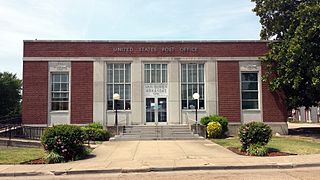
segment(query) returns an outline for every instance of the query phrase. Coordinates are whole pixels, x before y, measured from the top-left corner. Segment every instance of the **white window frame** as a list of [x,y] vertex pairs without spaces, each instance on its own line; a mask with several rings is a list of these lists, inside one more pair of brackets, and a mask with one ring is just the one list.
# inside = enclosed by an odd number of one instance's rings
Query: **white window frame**
[[[168,64],[164,63],[145,63],[144,66],[144,83],[147,84],[156,84],[167,83],[168,81]],[[160,65],[160,69],[156,69],[156,70],[160,70],[160,82],[152,82],[152,70],[151,66],[153,65]],[[163,78],[163,74],[164,72],[162,71],[165,71],[165,74],[166,78],[164,82]],[[147,82],[147,76],[149,76],[149,82]],[[146,65],[149,65],[149,67],[147,70]],[[164,68],[163,70],[163,66],[166,66],[165,70]],[[145,72],[149,71],[149,75]],[[156,80],[156,77],[155,78]]]
[[[189,102],[196,101],[191,97],[189,100],[188,93],[189,93],[188,86],[191,85],[196,85],[197,89],[197,93],[199,93],[200,94],[200,98],[197,101],[198,106],[197,109],[200,110],[206,110],[206,90],[205,71],[205,63],[201,62],[194,63],[186,62],[184,63],[180,63],[180,91],[181,95],[180,96],[181,110],[187,111],[190,110],[195,110],[190,108]],[[188,74],[188,65],[190,65],[191,64],[195,64],[197,65],[196,69],[197,75],[197,81],[195,82],[189,82],[188,79],[188,75],[186,77],[186,82],[184,82],[182,81],[183,77],[182,78],[183,71],[182,66],[185,65],[186,65],[187,73]],[[203,82],[200,82],[199,79],[199,65],[203,65]],[[183,96],[182,87],[183,85],[187,85],[187,99],[183,99],[182,96]],[[187,100],[187,108],[183,108],[183,104],[182,102],[183,100]],[[203,95],[201,95],[199,90],[200,85],[203,85]],[[200,100],[203,100],[203,108],[200,109]]]
[[[261,93],[260,84],[260,71],[240,71],[240,89],[241,105],[241,110],[244,111],[256,111],[261,109],[260,98],[260,91]],[[253,73],[257,74],[257,90],[243,90],[242,87],[242,74],[245,73]],[[258,108],[254,109],[243,109],[243,100],[244,100],[242,96],[242,92],[257,92],[258,96],[257,98],[259,98],[254,100],[254,101],[258,101],[257,102],[258,106]],[[247,82],[255,82],[253,81],[244,81]],[[252,99],[248,99],[251,100],[253,101]]]
[[[70,76],[69,72],[65,72],[65,71],[60,72],[54,71],[56,72],[50,72],[50,112],[68,112],[70,108]],[[60,102],[68,103],[67,105],[67,109],[61,110],[60,111],[60,107],[58,110],[53,110],[52,102],[53,103],[55,102]],[[53,101],[54,96],[53,94],[55,93],[66,93],[67,95],[66,99],[67,98],[69,100],[65,101],[61,100],[57,101]],[[62,82],[61,79],[61,75],[67,75],[68,79],[67,82]],[[61,84],[63,83],[67,84],[67,89],[66,91],[62,91],[61,88]],[[53,76],[55,75],[60,75],[60,80],[59,82],[55,82]],[[59,91],[53,90],[54,88],[54,84],[60,84],[60,88]]]
[[[106,104],[107,110],[115,110],[115,104],[113,99],[111,99],[112,101],[112,109],[108,109],[108,103],[109,99],[108,90],[108,85],[112,85],[112,96],[114,93],[118,93],[120,96],[120,100],[118,101],[123,101],[123,108],[119,108],[122,107],[118,104],[119,107],[118,110],[126,110],[130,111],[131,110],[132,98],[131,78],[131,63],[123,62],[124,63],[106,63],[106,74],[107,78],[106,83]],[[115,66],[116,64],[119,65],[123,65],[124,74],[123,75],[123,82],[116,82],[115,84],[115,75],[114,77],[115,71]],[[123,92],[124,96],[121,96],[120,92],[115,92],[115,85],[123,85]],[[112,82],[109,82],[108,79],[108,65],[112,65]],[[129,75],[128,80],[126,83],[126,65],[129,65]],[[126,101],[130,101],[130,107],[128,108],[126,108]],[[128,93],[126,90],[126,86],[129,86],[130,92]],[[128,95],[130,95],[130,99],[126,99]],[[119,79],[121,79],[120,76],[122,75],[119,75]]]

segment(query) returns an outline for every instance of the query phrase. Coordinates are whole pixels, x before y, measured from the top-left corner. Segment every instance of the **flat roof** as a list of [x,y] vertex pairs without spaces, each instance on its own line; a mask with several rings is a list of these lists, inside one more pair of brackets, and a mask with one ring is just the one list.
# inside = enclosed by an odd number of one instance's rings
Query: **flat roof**
[[23,42],[77,42],[81,43],[86,42],[90,43],[91,42],[100,43],[98,42],[105,43],[240,43],[244,42],[242,43],[254,42],[252,43],[273,42],[270,40],[23,40]]

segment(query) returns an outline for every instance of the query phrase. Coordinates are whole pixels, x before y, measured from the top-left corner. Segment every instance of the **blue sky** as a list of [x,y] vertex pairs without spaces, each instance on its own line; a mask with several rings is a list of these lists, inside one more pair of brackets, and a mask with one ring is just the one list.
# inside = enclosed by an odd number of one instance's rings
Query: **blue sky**
[[259,39],[260,26],[259,19],[252,11],[255,4],[247,0],[0,0],[0,71],[6,71],[17,73],[18,77],[22,78],[22,56],[23,40],[36,39],[42,40],[45,39],[55,40],[68,39],[75,40],[73,39],[85,40],[89,39],[108,40],[244,40]]

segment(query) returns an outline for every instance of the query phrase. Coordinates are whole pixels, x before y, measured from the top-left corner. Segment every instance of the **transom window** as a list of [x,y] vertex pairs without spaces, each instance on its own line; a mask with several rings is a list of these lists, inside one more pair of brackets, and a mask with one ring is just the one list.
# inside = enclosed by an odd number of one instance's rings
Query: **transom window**
[[131,65],[129,64],[107,64],[107,109],[110,110],[115,109],[115,103],[114,105],[113,94],[117,92],[120,96],[120,100],[118,102],[118,109],[123,110],[127,110],[131,109]]
[[192,97],[195,92],[199,93],[200,97],[198,101],[198,109],[204,109],[205,105],[204,86],[205,86],[204,79],[204,64],[182,64],[181,67],[181,93],[182,105],[182,109],[193,109],[197,107],[197,102]]
[[242,104],[242,109],[259,109],[259,105],[258,90],[258,73],[256,72],[242,72],[241,75],[241,86]]
[[145,64],[144,67],[144,82],[147,83],[166,83],[167,81],[167,64]]
[[52,73],[51,76],[51,110],[54,111],[64,110],[68,110],[69,98],[69,74],[64,72],[62,73]]

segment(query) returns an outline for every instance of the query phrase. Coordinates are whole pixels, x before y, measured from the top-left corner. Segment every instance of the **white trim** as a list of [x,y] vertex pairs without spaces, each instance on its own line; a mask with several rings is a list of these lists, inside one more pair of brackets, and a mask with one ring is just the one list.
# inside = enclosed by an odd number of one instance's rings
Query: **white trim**
[[23,57],[23,61],[54,61],[58,62],[63,61],[63,62],[76,61],[113,61],[117,62],[126,61],[132,61],[137,58],[141,59],[142,63],[144,61],[171,61],[173,57],[174,58],[178,59],[178,61],[228,61],[260,61],[260,57],[222,57],[208,56],[200,57],[202,56],[189,57],[185,57],[181,56],[177,57],[173,56],[168,56],[156,57],[152,56],[148,57],[123,57],[119,56],[117,57]]
[[114,43],[143,43],[147,44],[158,43],[193,43],[197,44],[206,43],[220,43],[220,42],[224,43],[228,42],[231,43],[235,43],[244,42],[242,43],[249,42],[255,43],[270,42],[278,42],[274,40],[44,40],[46,39],[41,40],[35,39],[37,40],[23,40],[23,42],[95,42]]
[[25,126],[38,127],[51,127],[47,124],[23,124],[21,125]]

